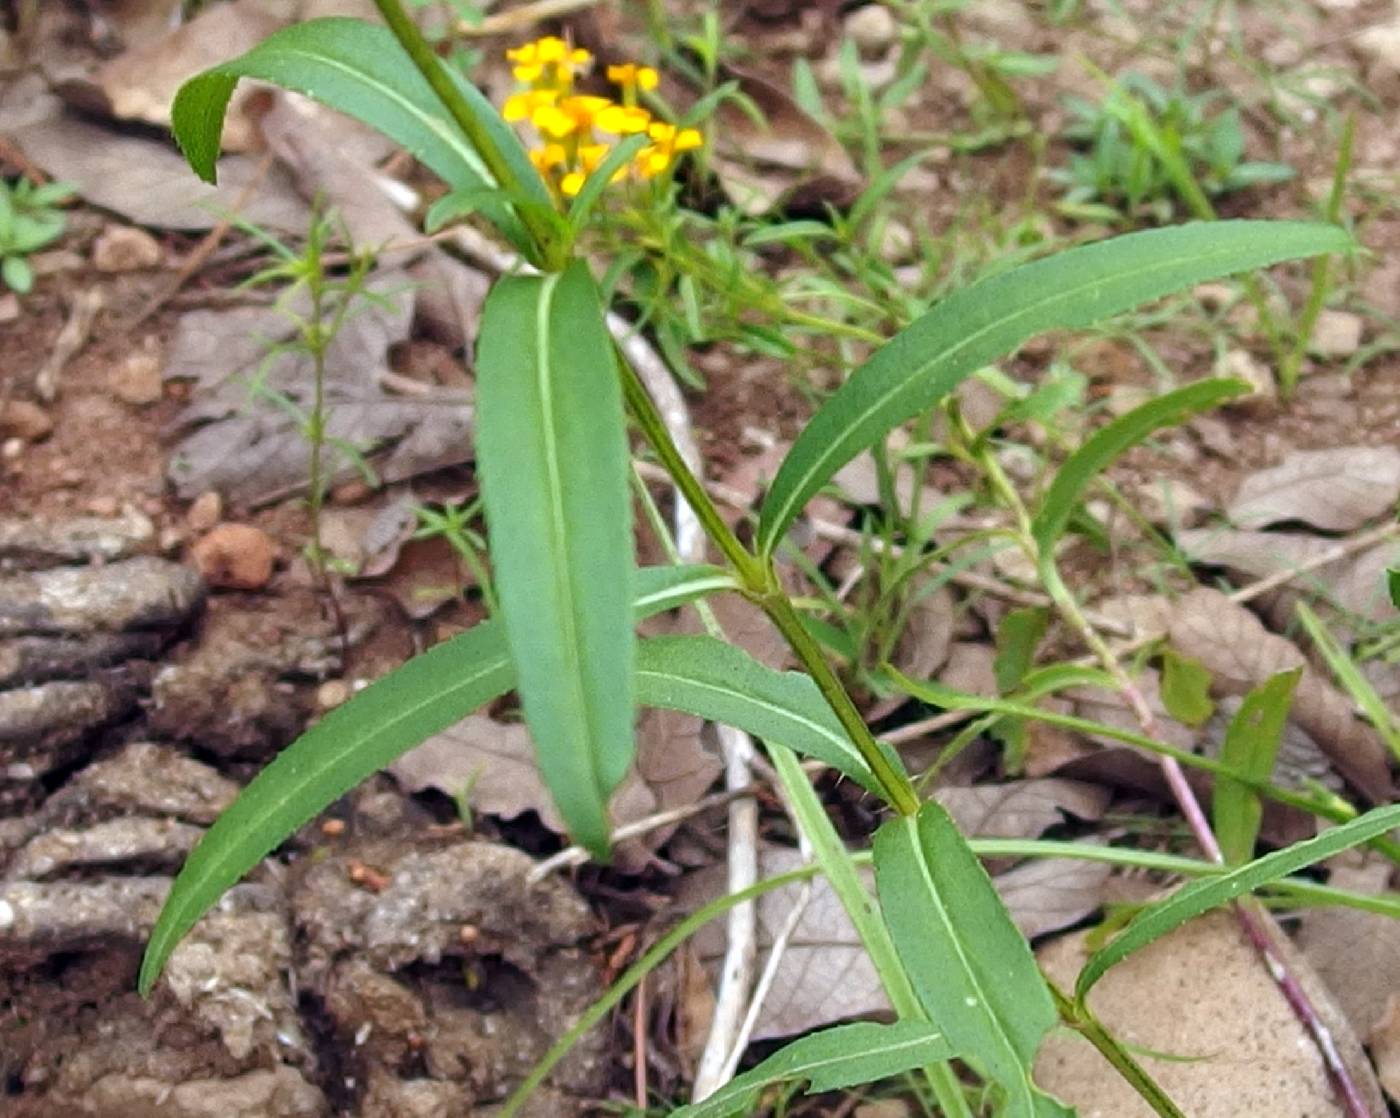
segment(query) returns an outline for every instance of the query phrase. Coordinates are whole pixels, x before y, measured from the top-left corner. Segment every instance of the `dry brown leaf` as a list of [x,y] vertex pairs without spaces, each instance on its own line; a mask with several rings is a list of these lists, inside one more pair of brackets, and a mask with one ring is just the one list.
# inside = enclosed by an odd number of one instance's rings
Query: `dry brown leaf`
[[522,725],[502,723],[480,714],[471,715],[447,730],[433,736],[392,763],[388,770],[409,794],[432,789],[454,797],[464,796],[475,811],[511,819],[529,810],[535,810],[547,827],[563,834],[564,826],[538,773],[528,730]]
[[[1271,619],[1292,620],[1294,604],[1301,593],[1316,595],[1322,609],[1328,602],[1347,612],[1372,621],[1393,620],[1398,614],[1386,591],[1385,570],[1400,561],[1400,541],[1389,540],[1299,574],[1286,590],[1275,595],[1268,609]],[[1198,529],[1177,533],[1176,543],[1194,563],[1225,568],[1240,578],[1259,579],[1300,568],[1345,542],[1301,533],[1242,531],[1227,529]]]
[[1105,903],[1104,888],[1112,872],[1112,867],[1104,863],[1072,858],[1043,858],[1028,861],[993,878],[993,882],[1018,929],[1028,938],[1033,939],[1078,923],[1097,911]]
[[[1120,1041],[1126,1044],[1162,1088],[1191,1118],[1328,1118],[1343,1115],[1318,1052],[1229,912],[1216,912],[1193,921],[1136,954],[1110,971],[1089,995],[1089,1006]],[[1153,1111],[1084,1039],[1060,1029],[1047,1037],[1036,1062],[1035,1080],[1046,1089],[1087,1114],[1116,1118],[1152,1118]],[[1324,1019],[1373,1114],[1385,1113],[1379,1090],[1358,1040],[1306,963],[1284,942],[1284,954]],[[1044,970],[1062,987],[1072,986],[1086,959],[1085,932],[1052,941],[1037,954]],[[1178,1058],[1159,1059],[1150,1052]]]
[[[235,502],[252,505],[278,499],[307,485],[311,449],[291,416],[275,404],[250,398],[249,387],[270,345],[286,339],[294,328],[283,313],[271,308],[243,308],[227,311],[194,311],[182,317],[166,356],[165,379],[193,379],[192,403],[181,418],[182,425],[195,428],[176,446],[167,470],[182,497],[216,489]],[[395,482],[469,458],[472,409],[463,393],[434,390],[415,396],[392,395],[382,384],[390,348],[408,335],[414,295],[403,273],[381,272],[369,282],[368,289],[384,298],[349,316],[326,356],[326,396],[329,435],[370,454],[381,481]],[[283,354],[260,369],[266,389],[283,395],[308,408],[313,388],[311,359],[299,354]],[[337,478],[353,476],[356,467],[340,457]]]
[[[1078,716],[1123,729],[1141,733],[1141,727],[1134,712],[1122,694],[1115,690],[1097,687],[1081,687],[1065,690],[1064,696],[1074,701]],[[1199,739],[1196,731],[1170,717],[1161,699],[1159,674],[1153,669],[1145,669],[1134,678],[1157,721],[1160,739],[1180,749],[1191,750]],[[1092,740],[1108,748],[1118,748],[1123,744],[1111,738],[1090,736]]]
[[1198,659],[1213,675],[1213,691],[1219,694],[1243,694],[1279,672],[1301,666],[1305,669],[1296,691],[1291,716],[1327,754],[1340,773],[1372,803],[1387,802],[1392,791],[1386,750],[1373,728],[1356,718],[1351,701],[1308,665],[1301,651],[1291,642],[1266,630],[1253,614],[1218,591],[1202,587],[1185,595],[1177,604],[1169,634],[1172,645],[1184,655]]
[[[177,91],[187,78],[248,51],[281,26],[284,20],[263,0],[237,0],[209,7],[193,19],[142,45],[134,46],[99,68],[94,79],[113,117],[166,127],[170,126],[170,106]],[[241,112],[241,105],[251,91],[244,89],[235,95],[221,140],[223,151],[247,152],[258,147],[256,125]]]
[[[229,214],[256,174],[257,160],[244,156],[229,156],[219,161],[219,186],[211,186],[199,180],[173,145],[121,133],[66,114],[17,129],[12,136],[27,157],[55,178],[75,184],[83,199],[144,226],[191,231],[211,229]],[[309,218],[308,208],[285,173],[274,167],[263,179],[240,214],[244,219],[278,233],[304,234]]]
[[1400,450],[1390,447],[1356,446],[1294,452],[1278,465],[1247,476],[1227,510],[1230,519],[1242,528],[1257,528],[1286,521],[1301,521],[1319,529],[1348,532],[1393,509],[1400,494]]
[[919,680],[930,679],[946,663],[956,622],[956,608],[954,599],[947,587],[943,586],[918,598],[909,610],[902,630],[890,658],[893,665],[910,678]]
[[1393,1102],[1400,1103],[1400,993],[1392,993],[1388,999],[1385,1013],[1371,1034],[1370,1043],[1371,1052],[1377,1075],[1383,1089]]
[[1109,791],[1097,785],[1061,779],[1040,779],[937,789],[935,797],[948,811],[965,835],[978,837],[1033,838],[1062,823],[1067,815],[1088,821],[1101,819],[1111,798]]
[[[1384,1026],[1391,998],[1400,992],[1400,921],[1378,914],[1347,907],[1315,907],[1305,909],[1299,916],[1295,942],[1336,999],[1356,1033],[1370,1044],[1376,1030]],[[1334,867],[1327,883],[1368,895],[1383,892],[1390,876],[1390,863],[1375,861],[1360,867]]]

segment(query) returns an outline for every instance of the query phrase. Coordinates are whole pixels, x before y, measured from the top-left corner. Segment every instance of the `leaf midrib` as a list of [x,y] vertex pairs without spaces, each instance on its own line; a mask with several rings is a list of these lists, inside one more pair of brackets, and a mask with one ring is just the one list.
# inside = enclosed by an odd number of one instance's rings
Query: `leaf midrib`
[[[1101,276],[1096,279],[1053,293],[1045,298],[975,330],[917,367],[915,371],[898,379],[893,387],[863,411],[860,417],[846,426],[858,427],[872,414],[878,412],[924,374],[930,367],[955,358],[957,354],[992,331],[1040,311],[1046,307],[1075,297],[1108,281]],[[830,455],[824,454],[814,460],[814,464],[801,474],[791,489],[792,496],[784,502],[779,515],[771,519],[769,531],[762,533],[762,549],[769,552],[776,541],[773,537],[785,526],[802,492],[814,476],[820,473],[819,464],[827,460]],[[1114,282],[1123,282],[1125,276],[1134,279],[1159,271],[1165,271],[1180,264],[1185,257],[1179,255],[1161,262],[1152,262],[1140,268],[1126,270],[1112,277]],[[1228,258],[1239,252],[1238,245],[1191,254],[1193,258],[1204,261],[1217,256]],[[982,284],[975,284],[956,295],[975,291]],[[1001,277],[993,277],[983,282],[988,284]],[[938,308],[933,308],[928,314],[937,313]],[[839,440],[828,445],[841,445]],[[860,374],[858,369],[851,379]]]

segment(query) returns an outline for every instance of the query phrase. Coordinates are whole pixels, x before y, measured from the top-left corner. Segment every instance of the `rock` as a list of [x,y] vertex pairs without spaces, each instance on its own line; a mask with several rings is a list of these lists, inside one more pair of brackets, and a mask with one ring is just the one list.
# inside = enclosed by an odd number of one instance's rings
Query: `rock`
[[108,867],[134,862],[171,871],[176,871],[203,833],[202,828],[168,819],[134,817],[113,819],[82,829],[51,828],[36,836],[23,846],[9,863],[5,876],[35,881],[76,870]]
[[26,443],[21,437],[9,437],[0,444],[0,454],[6,461],[15,462],[23,456]]
[[895,220],[888,220],[883,228],[880,240],[880,254],[883,259],[892,264],[905,263],[913,257],[918,246],[915,235],[907,225]]
[[154,540],[155,528],[150,518],[129,509],[123,516],[116,518],[74,518],[53,521],[34,518],[0,519],[0,568],[35,567],[59,563],[73,563],[100,560],[108,562],[129,558],[148,546]]
[[1356,35],[1353,41],[1355,48],[1370,60],[1376,77],[1394,77],[1400,74],[1400,18],[1393,18],[1389,21],[1366,28]]
[[182,565],[154,557],[140,556],[100,567],[52,569],[15,575],[0,580],[0,636],[52,635],[78,635],[99,632],[115,633],[128,630],[176,628],[193,614],[203,599],[203,587],[196,573]]
[[43,952],[70,949],[84,943],[96,943],[106,937],[115,937],[134,943],[147,936],[169,889],[169,877],[126,877],[40,883],[18,881],[0,885],[0,906],[12,916],[0,933],[0,956],[22,954],[25,950]]
[[159,266],[163,260],[163,253],[159,244],[151,234],[140,228],[112,224],[104,229],[93,245],[93,264],[97,271],[108,274],[123,273],[145,270]]
[[338,679],[325,681],[318,689],[316,695],[317,706],[324,710],[329,710],[341,705],[349,699],[352,693],[351,687],[347,681]]
[[195,543],[190,556],[206,582],[212,587],[246,590],[262,589],[271,580],[276,556],[276,545],[266,533],[254,526],[234,523],[225,523],[217,526]]
[[221,520],[223,515],[223,503],[221,495],[216,491],[210,490],[202,494],[194,501],[186,512],[185,521],[190,530],[200,533],[210,532]]
[[136,706],[136,688],[125,680],[104,678],[79,681],[57,680],[34,686],[0,691],[0,756],[5,760],[0,772],[0,798],[12,798],[29,784],[75,759],[90,732],[129,714]]
[[157,402],[163,398],[163,385],[160,355],[148,349],[133,351],[110,370],[108,380],[111,391],[118,399],[133,406],[146,406]]
[[14,436],[29,442],[37,441],[44,438],[53,431],[53,423],[47,412],[40,406],[28,401],[16,399],[11,399],[4,402],[0,409],[0,433]]
[[8,292],[0,296],[0,324],[8,324],[17,321],[20,316],[21,310],[18,296],[13,292]]
[[1358,314],[1328,309],[1320,313],[1307,344],[1307,352],[1315,357],[1330,358],[1345,358],[1355,353],[1360,347],[1363,331],[1363,321]]
[[1267,404],[1277,399],[1277,387],[1270,369],[1250,352],[1243,349],[1232,349],[1227,351],[1218,365],[1218,375],[1237,378],[1246,382],[1252,388],[1248,395],[1235,401],[1236,406]]
[[892,12],[881,3],[871,3],[858,8],[846,16],[843,22],[843,33],[854,42],[861,53],[871,57],[883,55],[897,41],[899,30],[897,20]]
[[[45,803],[46,811],[71,820],[99,817],[114,811],[125,814],[167,817],[208,825],[237,798],[239,786],[210,766],[184,755],[169,746],[140,742],[128,745],[119,752],[88,765]],[[160,781],[151,781],[152,772],[160,772]]]

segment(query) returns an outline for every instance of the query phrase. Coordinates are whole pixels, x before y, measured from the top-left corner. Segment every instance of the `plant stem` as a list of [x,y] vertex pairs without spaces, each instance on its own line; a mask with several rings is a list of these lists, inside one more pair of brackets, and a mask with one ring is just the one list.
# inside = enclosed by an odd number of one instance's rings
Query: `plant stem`
[[[486,129],[477,117],[414,22],[405,12],[399,0],[374,0],[375,5],[391,31],[450,115],[453,121],[481,157],[497,186],[508,195],[524,195],[524,187]],[[558,271],[567,263],[568,248],[541,217],[528,206],[517,207],[518,214],[536,246],[538,259],[532,262],[546,271]]]
[[1060,990],[1047,976],[1046,981],[1064,1023],[1088,1040],[1153,1109],[1161,1118],[1185,1118],[1184,1114],[1151,1076],[1093,1015],[1087,1008],[1076,1003]]

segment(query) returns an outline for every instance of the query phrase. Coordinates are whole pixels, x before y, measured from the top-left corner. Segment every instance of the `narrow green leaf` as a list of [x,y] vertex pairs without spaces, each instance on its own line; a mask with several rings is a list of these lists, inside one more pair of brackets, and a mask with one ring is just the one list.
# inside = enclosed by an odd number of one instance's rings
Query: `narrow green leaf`
[[942,806],[931,801],[914,817],[898,817],[883,824],[874,839],[874,865],[882,911],[908,975],[931,1020],[943,1030],[955,1052],[978,1067],[1006,1093],[1006,1118],[1071,1118],[1073,1112],[1040,1091],[1031,1080],[1032,1065],[1040,1043],[1059,1017],[1028,945],[1014,925],[987,874]]
[[1048,629],[1050,614],[1045,607],[1031,607],[1009,611],[997,627],[994,669],[998,690],[1003,695],[1017,688],[1033,665],[1036,649]]
[[864,1022],[826,1029],[794,1041],[702,1102],[690,1104],[671,1112],[671,1118],[726,1118],[756,1114],[763,1089],[779,1083],[804,1079],[809,1093],[817,1093],[876,1082],[954,1055],[945,1038],[928,1023],[903,1022],[887,1025]]
[[1122,415],[1093,434],[1057,471],[1032,525],[1033,534],[1044,561],[1053,554],[1053,547],[1076,510],[1089,483],[1121,454],[1161,428],[1181,423],[1192,415],[1239,395],[1249,388],[1244,382],[1231,379],[1209,379],[1190,384],[1161,396]]
[[1163,706],[1171,717],[1189,726],[1198,727],[1209,721],[1216,707],[1210,696],[1212,678],[1210,672],[1197,660],[1182,655],[1171,648],[1164,650],[1161,692]]
[[1139,913],[1120,934],[1089,959],[1079,977],[1075,994],[1080,1003],[1109,968],[1195,917],[1287,875],[1366,842],[1400,825],[1400,804],[1372,810],[1354,820],[1325,831],[1315,837],[1274,852],[1223,875],[1192,882],[1167,899]]
[[[762,664],[741,649],[706,635],[661,636],[642,642],[638,651],[637,672],[638,702],[682,711],[739,728],[759,738],[770,740],[829,765],[878,795],[881,786],[808,676],[802,673],[777,671]],[[902,764],[892,750],[886,749],[886,755],[901,772]]]
[[1314,644],[1339,682],[1353,700],[1364,712],[1395,757],[1400,758],[1400,721],[1381,697],[1372,683],[1362,672],[1346,648],[1340,643],[1323,622],[1305,602],[1300,601],[1297,606],[1297,614]]
[[1212,797],[1213,823],[1227,865],[1242,865],[1252,857],[1262,817],[1262,803],[1254,787],[1271,779],[1284,728],[1296,686],[1301,676],[1301,667],[1272,676],[1252,690],[1246,697],[1228,727],[1220,758],[1227,768],[1242,775],[1244,781],[1217,776]]
[[[139,979],[142,993],[148,993],[177,942],[220,895],[298,828],[359,783],[435,733],[440,732],[515,686],[515,676],[499,623],[488,621],[415,657],[323,717],[262,770],[202,838],[177,877],[148,944]],[[641,619],[711,592],[730,579],[715,567],[648,567],[638,572],[637,616]]]
[[477,351],[477,454],[502,614],[526,719],[535,743],[541,773],[575,841],[605,859],[610,835],[608,800],[632,762],[634,661],[630,468],[620,383],[598,293],[585,262],[578,261],[557,275],[508,277],[498,282],[485,303]]
[[1400,568],[1390,568],[1387,572],[1387,583],[1390,597],[1393,604],[1400,610]]
[[770,555],[805,503],[845,464],[895,426],[933,406],[971,372],[1002,357],[1033,336],[1051,330],[1083,327],[1198,282],[1295,258],[1349,250],[1354,242],[1341,228],[1311,223],[1221,221],[1140,232],[1073,249],[1000,273],[955,292],[891,340],[849,378],[807,425],[780,467],[762,507],[757,542],[761,554]]
[[593,208],[613,179],[636,155],[649,140],[643,135],[633,135],[623,140],[613,148],[602,162],[588,177],[570,205],[567,217],[568,224],[577,232],[583,229]]
[[[192,167],[203,180],[214,182],[224,117],[235,86],[243,78],[267,82],[302,94],[358,119],[391,138],[458,192],[496,186],[477,152],[455,126],[438,98],[387,28],[348,18],[326,18],[295,24],[278,31],[244,55],[199,74],[180,87],[171,108],[173,134]],[[480,92],[449,69],[450,74],[505,156],[518,171],[534,203],[553,208],[548,191],[530,165],[518,139]],[[483,199],[480,207],[518,249],[530,241],[509,207]]]

